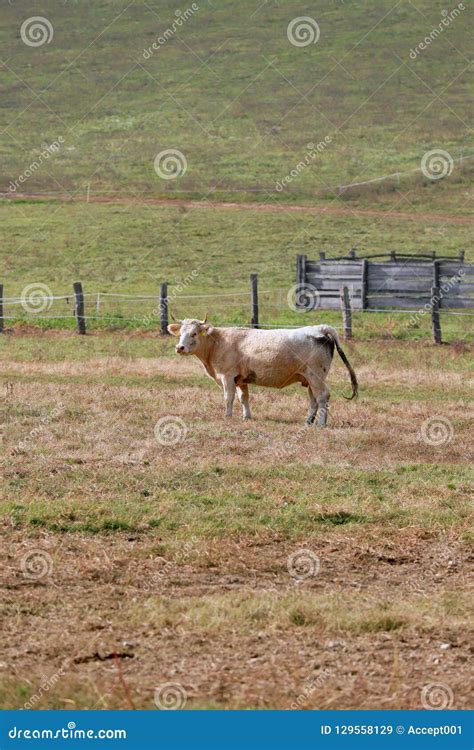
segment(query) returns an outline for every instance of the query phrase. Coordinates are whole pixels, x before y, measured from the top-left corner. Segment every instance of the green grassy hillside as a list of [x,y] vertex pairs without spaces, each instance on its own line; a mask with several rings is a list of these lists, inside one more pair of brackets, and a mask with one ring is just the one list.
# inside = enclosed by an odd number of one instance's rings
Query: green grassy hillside
[[[180,6],[181,16],[190,11],[178,27],[179,11],[173,1],[109,0],[43,1],[40,6],[34,2],[2,3],[0,33],[2,51],[1,186],[4,191],[37,159],[43,145],[63,138],[62,146],[21,185],[23,191],[86,191],[121,191],[136,194],[231,198],[256,196],[261,200],[307,201],[334,198],[340,184],[418,168],[424,152],[442,147],[455,160],[474,150],[468,141],[469,100],[468,79],[469,9],[462,11],[452,21],[428,0],[409,2],[307,3],[222,0]],[[345,198],[374,200],[381,193],[408,208],[410,204],[426,206],[438,199],[445,209],[462,213],[468,196],[464,194],[472,163],[466,159],[461,167],[456,161],[450,179],[435,181],[408,176],[401,180],[402,199],[395,180],[375,186],[377,191],[345,194]],[[155,156],[166,149],[180,149],[187,162],[186,172],[177,179],[160,179],[153,168]],[[289,42],[286,29],[293,19],[307,15],[319,26],[319,41],[300,48]],[[54,31],[49,43],[31,47],[22,40],[21,26],[31,16],[45,16]],[[308,146],[326,138],[331,140],[280,193],[275,188],[308,154]],[[443,30],[414,60],[409,54],[440,24]]]
[[[157,293],[159,282],[166,280],[173,289],[187,279],[183,293],[213,295],[248,289],[248,273],[258,271],[261,287],[284,300],[295,279],[295,253],[341,255],[354,248],[366,253],[396,250],[454,255],[462,248],[470,258],[469,189],[474,163],[469,157],[468,9],[443,15],[428,2],[368,2],[301,5],[295,2],[206,2],[177,8],[170,1],[45,1],[39,6],[31,2],[1,4],[0,38],[2,44],[0,190],[9,195],[40,193],[80,198],[71,204],[0,199],[0,277],[6,296],[19,295],[31,283],[45,284],[56,294],[69,294],[73,280],[81,279],[87,292]],[[241,322],[248,318],[248,302],[220,297],[173,306],[178,315],[208,308],[222,321]],[[258,201],[282,212],[147,205],[144,198],[199,199],[226,202]],[[418,171],[424,154],[436,148],[448,152],[447,177],[433,180]],[[302,47],[290,42],[293,19],[310,15],[315,42]],[[180,151],[172,180],[160,177],[154,167],[155,156],[168,148]],[[152,307],[110,304],[100,311],[125,317],[150,314]],[[341,192],[337,186],[397,171],[402,177]],[[266,298],[265,319],[274,322],[293,322],[287,306],[271,309]],[[84,203],[87,189],[93,198],[127,199],[128,205]],[[29,18],[41,15],[45,42],[39,46]],[[320,206],[314,214],[286,211],[292,202]],[[441,22],[442,30],[423,52],[418,46]],[[159,161],[159,169],[167,178],[169,164]],[[368,215],[356,209],[378,210],[380,215]],[[58,148],[41,156],[52,142]],[[305,40],[293,31],[293,41]]]
[[[411,253],[436,251],[454,257],[462,247],[470,259],[471,225],[419,219],[408,221],[386,215],[374,218],[351,213],[342,216],[284,212],[273,213],[251,210],[160,207],[144,205],[119,205],[3,202],[0,206],[0,223],[3,228],[2,254],[4,259],[2,278],[5,297],[20,297],[31,284],[44,284],[55,295],[71,294],[73,281],[80,279],[87,294],[108,293],[155,295],[155,299],[135,300],[102,296],[100,303],[101,323],[154,329],[158,324],[156,310],[160,281],[167,281],[171,310],[177,317],[202,316],[207,309],[215,323],[247,323],[250,317],[249,273],[259,272],[261,323],[302,325],[323,320],[340,326],[340,313],[317,312],[313,315],[302,315],[292,311],[287,301],[295,282],[295,255],[301,252],[314,259],[322,249],[330,256],[344,255],[353,247],[359,253],[387,252],[393,249]],[[356,321],[357,335],[430,336],[431,317],[425,314],[414,329],[408,326],[408,315],[396,315],[392,321],[372,314]],[[41,315],[72,315],[72,299],[55,302],[45,310],[32,307],[27,316],[19,302],[5,305],[5,314],[43,323]],[[447,341],[465,336],[470,318],[445,315],[443,325]],[[86,298],[86,312],[90,317],[97,314],[97,297]],[[72,318],[54,323],[74,327]],[[93,328],[99,322],[90,320],[89,327]]]

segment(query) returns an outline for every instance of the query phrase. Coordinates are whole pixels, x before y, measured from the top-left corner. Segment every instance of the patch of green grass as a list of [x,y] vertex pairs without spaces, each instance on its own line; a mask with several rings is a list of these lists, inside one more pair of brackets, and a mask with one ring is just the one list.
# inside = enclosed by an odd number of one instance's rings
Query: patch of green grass
[[373,633],[381,631],[385,632],[389,632],[400,629],[406,624],[406,620],[388,615],[377,617],[364,621],[359,624],[359,628],[361,632],[366,632]]
[[[100,316],[113,326],[157,327],[159,283],[166,280],[169,285],[170,307],[177,317],[196,316],[201,306],[210,305],[209,313],[223,315],[230,324],[249,316],[248,290],[250,272],[259,272],[262,322],[264,313],[280,314],[273,306],[281,304],[281,314],[291,313],[285,296],[296,280],[296,253],[305,253],[312,259],[323,249],[329,257],[344,255],[353,247],[366,254],[398,249],[413,254],[437,250],[439,255],[456,256],[460,248],[470,248],[470,225],[446,225],[424,221],[402,221],[396,218],[276,213],[252,211],[193,209],[182,211],[175,208],[132,206],[119,206],[112,210],[110,206],[97,204],[30,205],[27,211],[15,204],[0,202],[0,218],[3,235],[1,253],[5,263],[2,279],[6,297],[18,296],[28,283],[39,282],[48,285],[56,296],[71,294],[73,281],[81,279],[86,294],[102,292],[155,295],[155,299],[136,301],[106,297],[100,299]],[[71,298],[56,303],[42,314],[71,316],[67,326],[71,325],[73,306]],[[87,315],[96,316],[97,298],[93,296],[85,299]],[[24,315],[22,305],[5,309],[5,314]],[[179,300],[183,295],[197,295],[210,294],[208,299]],[[213,294],[239,292],[238,297],[216,298]],[[292,320],[297,321],[311,316],[294,314]],[[95,241],[98,230],[101,234],[100,242]],[[320,310],[310,317],[322,315]]]
[[[93,486],[98,480],[98,471],[82,467],[73,476],[66,474],[54,485],[38,481],[33,497],[24,503],[26,480],[7,482],[3,489],[2,512],[16,528],[41,527],[54,532],[115,533],[126,531],[145,533],[159,529],[160,536],[185,539],[191,530],[197,538],[228,537],[254,533],[256,528],[280,534],[288,538],[300,538],[310,529],[312,533],[324,535],[342,525],[383,525],[403,527],[416,523],[427,528],[449,528],[453,525],[469,523],[469,482],[472,477],[469,467],[437,467],[420,465],[416,474],[386,471],[380,472],[306,466],[293,463],[281,469],[265,467],[250,470],[230,469],[223,474],[223,483],[216,483],[214,473],[210,471],[184,476],[179,469],[171,473],[167,483],[153,474],[147,478],[148,495],[145,503],[138,488],[142,480],[142,470],[129,468],[127,475],[115,476],[106,470],[100,473],[101,502],[94,497]],[[257,499],[250,490],[256,483],[271,486],[271,493],[264,492]],[[447,486],[455,475],[458,488],[454,491]],[[390,490],[381,498],[378,482]],[[289,496],[294,500],[289,504],[280,498]],[[123,497],[116,497],[119,487]],[[347,490],[341,496],[341,487]]]
[[294,628],[310,627],[314,632],[322,635],[329,632],[349,636],[357,634],[405,630],[414,626],[421,632],[431,633],[443,621],[445,625],[454,624],[465,615],[468,598],[467,593],[459,592],[459,612],[450,611],[443,594],[435,596],[429,604],[424,596],[412,594],[407,596],[404,602],[389,602],[380,595],[362,595],[358,592],[342,591],[315,592],[302,588],[295,592],[230,592],[212,596],[171,598],[151,596],[138,613],[136,606],[130,604],[127,614],[131,623],[142,616],[142,625],[149,627],[176,627],[186,618],[186,625],[204,637],[209,637],[225,628],[233,632],[244,633],[256,620],[261,628],[267,627],[281,632]]

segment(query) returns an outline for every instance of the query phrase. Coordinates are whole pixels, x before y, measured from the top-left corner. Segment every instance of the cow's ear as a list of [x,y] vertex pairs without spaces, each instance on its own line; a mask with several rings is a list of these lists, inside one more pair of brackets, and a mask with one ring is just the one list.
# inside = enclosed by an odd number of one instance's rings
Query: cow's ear
[[201,335],[206,336],[208,336],[212,334],[214,330],[212,326],[210,324],[206,324],[202,326],[201,331]]
[[170,334],[176,336],[178,336],[180,332],[181,327],[181,323],[175,323],[168,325],[167,329]]

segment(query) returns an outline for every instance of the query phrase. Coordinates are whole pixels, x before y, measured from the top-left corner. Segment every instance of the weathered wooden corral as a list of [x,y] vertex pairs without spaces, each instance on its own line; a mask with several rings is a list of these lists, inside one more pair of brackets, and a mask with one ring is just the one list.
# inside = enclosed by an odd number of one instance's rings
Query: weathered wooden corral
[[306,255],[297,255],[296,279],[299,290],[297,297],[297,307],[302,310],[325,309],[368,310],[410,310],[414,312],[431,311],[435,341],[441,341],[439,311],[474,308],[474,264],[464,263],[464,253],[460,252],[458,258],[436,258],[435,254],[428,256],[410,256],[392,252],[389,256],[374,255],[357,259],[354,251],[345,257],[327,259],[322,251],[318,260],[308,260]]

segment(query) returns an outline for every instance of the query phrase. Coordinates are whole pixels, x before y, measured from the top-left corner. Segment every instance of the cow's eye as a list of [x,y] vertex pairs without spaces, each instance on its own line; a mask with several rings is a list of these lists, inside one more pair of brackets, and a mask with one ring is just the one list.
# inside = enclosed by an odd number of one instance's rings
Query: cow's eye
[[196,332],[192,334],[193,339],[194,338],[198,335],[197,334]]

